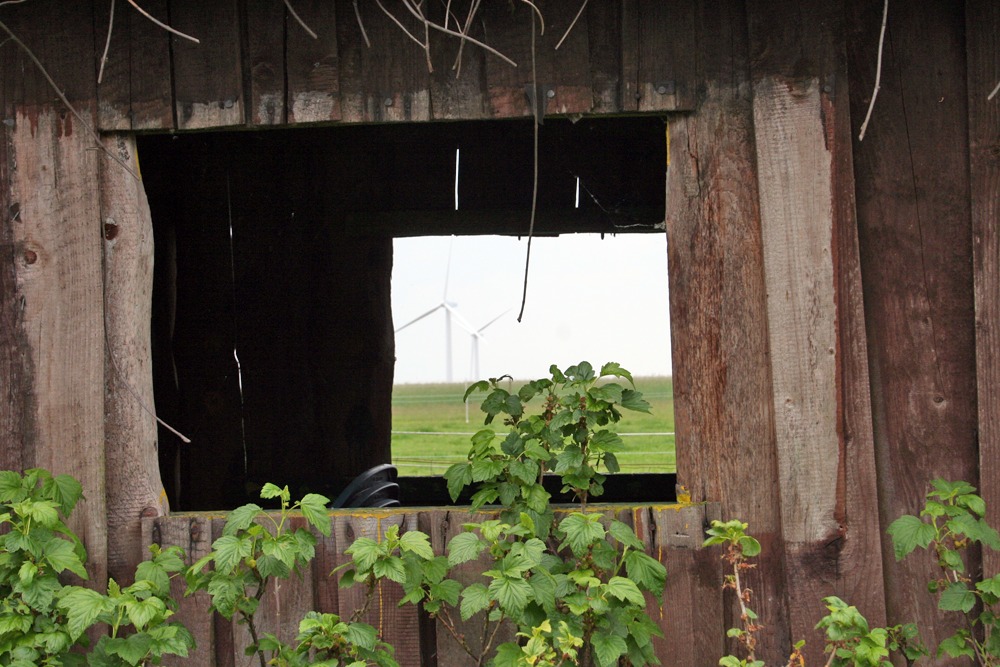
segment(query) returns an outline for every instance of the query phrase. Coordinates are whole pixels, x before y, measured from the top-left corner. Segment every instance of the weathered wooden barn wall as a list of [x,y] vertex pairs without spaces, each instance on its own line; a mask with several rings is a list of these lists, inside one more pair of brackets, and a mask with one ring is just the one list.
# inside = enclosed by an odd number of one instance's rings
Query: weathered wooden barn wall
[[[580,5],[543,2],[549,29],[537,38],[537,91],[549,114],[666,113],[671,159],[666,187],[679,480],[697,501],[718,502],[723,515],[742,517],[761,538],[766,554],[751,583],[768,630],[761,653],[777,665],[794,640],[804,636],[810,663],[818,662],[823,640],[812,630],[823,594],[843,595],[876,623],[919,620],[933,639],[947,632],[922,588],[930,570],[914,563],[896,564],[884,530],[890,520],[919,506],[928,480],[940,476],[976,481],[1000,518],[1000,404],[994,399],[1000,377],[997,208],[1000,197],[1000,97],[985,99],[1000,78],[1000,9],[993,0],[891,2],[883,56],[881,88],[864,141],[857,138],[874,89],[882,4],[870,0],[591,1],[564,46],[552,49]],[[372,3],[359,3],[371,47],[366,47],[349,0],[295,2],[296,9],[321,38],[313,41],[276,1],[155,0],[144,7],[203,40],[200,46],[169,36],[119,2],[103,83],[95,83],[110,2],[33,1],[0,7],[0,20],[25,40],[79,111],[103,131],[137,132],[299,124],[491,119],[530,115],[531,34],[527,8],[489,2],[478,36],[518,61],[517,69],[467,45],[458,79],[450,70],[458,45],[434,33],[432,74],[423,55]],[[115,523],[114,507],[157,507],[112,493],[113,435],[138,418],[116,384],[105,350],[143,333],[116,328],[107,291],[122,274],[139,290],[142,258],[116,275],[104,266],[110,246],[142,231],[117,224],[116,239],[107,239],[99,176],[106,158],[16,44],[5,42],[0,60],[4,142],[0,150],[0,374],[0,454],[4,466],[46,465],[83,477],[88,499],[80,519],[98,579],[138,528],[138,515]],[[683,599],[697,598],[684,618],[697,642],[674,655],[685,664],[715,664],[724,640],[710,628],[734,624],[733,610],[700,603],[711,560],[704,551],[670,579]],[[173,529],[204,551],[212,532],[189,522]],[[313,594],[326,605],[340,593],[313,580]],[[227,212],[214,197],[199,214],[216,221]],[[138,387],[151,372],[147,361],[129,371]],[[988,553],[982,561],[994,573],[1000,560]],[[217,655],[226,629],[215,624]]]
[[[717,503],[685,506],[647,506],[597,505],[593,508],[632,526],[651,554],[665,564],[669,573],[662,609],[650,616],[664,632],[664,638],[656,638],[657,653],[667,665],[715,665],[723,649],[721,572],[714,551],[702,549],[701,527],[708,520],[719,517]],[[298,618],[313,609],[349,617],[362,605],[366,593],[361,586],[339,589],[333,570],[351,559],[344,552],[358,536],[376,539],[392,526],[428,533],[433,547],[441,552],[449,539],[462,532],[464,523],[492,518],[485,514],[471,514],[460,507],[398,510],[370,510],[362,514],[334,511],[332,536],[318,539],[316,559],[308,573],[281,583],[280,591],[270,590],[260,604],[260,627],[270,627],[286,642],[296,637]],[[443,629],[436,633],[435,622],[421,614],[414,605],[397,605],[404,594],[399,585],[387,581],[381,586],[363,620],[381,631],[383,638],[395,647],[397,660],[405,667],[425,665],[460,667],[470,664],[470,658]],[[244,649],[250,641],[247,626],[202,613],[210,603],[207,593],[183,600],[179,616],[186,621],[198,644],[190,658],[170,663],[202,667],[244,664]],[[216,513],[182,513],[142,520],[146,541],[182,547],[196,559],[210,552],[211,541],[222,535],[225,519]],[[476,647],[482,629],[477,619],[466,623],[468,641]],[[452,576],[471,584],[478,563],[468,563]],[[184,583],[176,579],[173,584],[175,595],[182,595]],[[305,525],[301,517],[292,527]]]

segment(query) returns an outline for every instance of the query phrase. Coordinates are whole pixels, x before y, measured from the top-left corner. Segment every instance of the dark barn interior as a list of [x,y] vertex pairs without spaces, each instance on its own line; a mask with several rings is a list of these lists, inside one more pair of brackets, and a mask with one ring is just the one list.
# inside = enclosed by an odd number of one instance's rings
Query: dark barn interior
[[[389,462],[394,349],[390,294],[393,236],[476,234],[528,235],[533,177],[533,132],[530,120],[340,127],[139,137],[139,152],[153,220],[156,247],[152,328],[155,398],[160,416],[193,439],[188,445],[160,427],[160,468],[172,507],[179,509],[222,509],[254,500],[266,481],[285,480],[299,491],[320,491],[332,497],[354,476],[373,465]],[[537,234],[663,232],[666,156],[665,123],[659,116],[547,121],[540,129]],[[443,489],[426,480],[411,480],[403,502],[419,505],[445,501]],[[455,149],[460,149],[459,210],[454,211]],[[582,184],[578,209],[575,205],[576,177]],[[528,285],[543,298],[547,285]],[[670,482],[653,487],[673,490]]]

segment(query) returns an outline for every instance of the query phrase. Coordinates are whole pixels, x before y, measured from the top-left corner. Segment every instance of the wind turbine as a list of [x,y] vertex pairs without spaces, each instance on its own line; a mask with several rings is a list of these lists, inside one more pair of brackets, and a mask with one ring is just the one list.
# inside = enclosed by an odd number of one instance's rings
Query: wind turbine
[[452,243],[449,247],[449,250],[442,301],[427,311],[394,330],[396,334],[440,310],[445,310],[445,336],[446,358],[446,379],[449,383],[453,381],[453,365],[452,360],[453,356],[452,343],[452,317],[460,317],[455,309],[458,304],[448,300],[448,289],[450,274]]
[[483,332],[512,309],[508,309],[477,329],[458,313],[457,309],[458,303],[448,300],[448,290],[450,277],[451,251],[450,246],[442,301],[430,309],[395,329],[394,333],[398,333],[437,312],[443,310],[445,314],[446,379],[448,383],[453,382],[453,324],[457,324],[471,336],[471,346],[470,369],[473,381],[479,380],[479,342],[484,336]]

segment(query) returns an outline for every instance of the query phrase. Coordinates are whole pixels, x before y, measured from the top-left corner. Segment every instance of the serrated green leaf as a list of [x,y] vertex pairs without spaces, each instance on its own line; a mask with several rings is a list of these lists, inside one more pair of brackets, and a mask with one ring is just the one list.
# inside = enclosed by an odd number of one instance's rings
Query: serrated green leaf
[[627,370],[621,367],[619,363],[615,362],[608,362],[601,367],[600,373],[600,377],[613,376],[627,379],[634,387],[634,381],[631,373]]
[[524,579],[518,578],[502,577],[493,580],[488,587],[490,597],[498,602],[502,609],[509,615],[516,617],[522,613],[532,592],[530,585]]
[[474,533],[470,532],[465,532],[459,534],[452,538],[447,547],[448,555],[448,562],[450,566],[454,566],[477,559],[486,547],[488,545]]
[[22,477],[16,472],[8,470],[0,471],[0,502],[8,503],[19,501],[23,496],[22,481]]
[[927,523],[912,515],[903,515],[890,524],[888,532],[892,540],[897,561],[901,560],[917,547],[926,548],[935,537],[935,530],[933,525]]
[[616,520],[611,520],[608,531],[612,537],[620,543],[631,548],[641,550],[645,550],[645,545],[635,534],[632,528],[623,522]]
[[387,578],[401,584],[406,580],[406,573],[404,565],[401,559],[396,556],[390,556],[387,558],[382,558],[376,561],[371,568],[376,577],[383,578]]
[[412,552],[424,559],[429,560],[434,559],[434,553],[429,540],[429,536],[424,533],[417,531],[410,531],[403,534],[400,539],[400,549],[405,552]]
[[607,430],[600,430],[594,434],[590,441],[591,446],[601,451],[610,452],[619,452],[625,450],[625,443],[617,433]]
[[971,659],[975,659],[975,653],[974,649],[963,633],[961,631],[943,640],[938,646],[937,653],[939,657],[944,654],[954,658],[963,657],[967,657]]
[[625,557],[626,572],[629,578],[634,581],[640,586],[660,597],[664,589],[666,576],[666,569],[662,563],[641,551],[630,551]]
[[140,631],[144,630],[148,624],[155,619],[164,617],[167,610],[163,601],[157,597],[151,597],[144,600],[139,600],[129,601],[125,603],[125,608],[131,623]]
[[308,523],[312,526],[324,536],[328,538],[331,534],[332,521],[327,508],[330,503],[329,498],[320,494],[311,493],[306,495],[300,500],[299,508]]
[[83,579],[89,579],[83,563],[78,556],[72,543],[62,539],[55,538],[48,541],[43,549],[44,557],[48,562],[55,572],[59,573],[68,570]]
[[964,583],[956,582],[949,585],[943,592],[939,600],[939,609],[947,611],[961,611],[965,614],[974,607],[976,602],[976,597],[973,591],[969,590]]
[[468,462],[454,464],[447,469],[444,475],[447,483],[449,494],[453,502],[457,501],[463,489],[468,485],[472,483],[472,464]]
[[365,537],[361,537],[356,539],[352,544],[345,552],[347,555],[351,555],[358,568],[363,572],[371,570],[374,564],[382,554],[382,550],[379,544],[375,540]]
[[984,500],[979,496],[971,493],[958,496],[957,501],[959,505],[967,508],[976,515],[981,517],[985,515],[986,511],[986,506]]
[[287,501],[291,497],[287,487],[282,488],[272,483],[265,483],[262,488],[259,495],[263,499],[281,498]]
[[377,639],[377,632],[375,628],[370,625],[363,623],[356,622],[348,624],[344,632],[345,639],[352,644],[356,645],[369,650],[374,650]]
[[598,515],[585,515],[581,513],[573,513],[561,521],[558,528],[565,538],[565,542],[571,549],[576,556],[582,556],[591,544],[604,538],[605,530],[598,520]]
[[625,389],[622,393],[622,400],[620,404],[622,407],[630,410],[647,413],[651,413],[651,406],[643,397],[642,393],[631,389]]
[[620,403],[623,396],[623,389],[620,385],[613,383],[609,383],[603,385],[592,387],[587,391],[588,396],[595,401],[602,401],[608,403]]
[[57,503],[63,516],[69,516],[82,496],[82,484],[69,474],[60,474],[47,479],[43,485],[43,490],[47,496]]
[[159,595],[165,595],[169,594],[170,588],[170,580],[169,575],[164,567],[155,561],[143,561],[137,566],[135,576],[136,581],[146,581],[150,583],[155,593]]
[[628,602],[639,607],[645,607],[645,599],[635,582],[620,576],[615,576],[610,578],[606,586],[608,593],[620,600],[624,602]]
[[243,530],[246,530],[263,511],[261,507],[255,504],[247,504],[236,509],[230,512],[223,530],[223,536],[232,536]]
[[242,559],[251,557],[252,551],[252,545],[251,540],[244,536],[240,537],[233,535],[224,535],[213,542],[214,558],[217,571],[228,573],[234,570],[239,564]]
[[87,629],[95,623],[101,614],[112,609],[114,605],[105,597],[93,590],[73,586],[63,590],[58,601],[58,607],[64,610],[67,616],[67,623],[66,627],[72,640],[76,641]]
[[624,639],[616,635],[602,632],[595,632],[591,638],[591,643],[599,667],[613,667],[618,664],[618,660],[627,650],[627,645]]
[[490,481],[502,475],[504,470],[505,465],[502,460],[484,459],[478,459],[472,462],[472,481],[477,482]]
[[490,382],[483,380],[471,384],[466,390],[463,396],[463,402],[466,402],[471,394],[478,391],[485,392],[490,390]]
[[474,583],[463,590],[461,594],[461,604],[460,609],[462,620],[466,621],[474,615],[488,608],[491,602],[486,586],[480,583]]

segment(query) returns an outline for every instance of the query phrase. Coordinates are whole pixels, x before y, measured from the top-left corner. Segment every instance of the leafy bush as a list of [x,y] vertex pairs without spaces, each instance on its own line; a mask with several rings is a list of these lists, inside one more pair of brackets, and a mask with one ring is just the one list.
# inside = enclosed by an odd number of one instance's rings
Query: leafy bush
[[[616,455],[623,443],[611,427],[622,418],[622,410],[649,410],[639,391],[602,379],[621,378],[632,384],[631,374],[616,363],[605,364],[599,373],[586,361],[562,371],[553,365],[550,378],[531,381],[512,394],[501,386],[503,378],[475,383],[466,393],[488,392],[482,404],[487,427],[500,417],[509,431],[501,441],[490,427],[475,433],[467,461],[453,465],[445,474],[453,500],[470,484],[479,484],[471,499],[474,511],[499,502],[499,518],[464,525],[465,531],[450,540],[445,556],[434,556],[426,535],[413,531],[400,536],[393,526],[380,542],[361,537],[348,551],[353,561],[341,580],[343,585],[364,584],[371,597],[381,579],[400,582],[405,592],[403,603],[421,604],[480,666],[491,658],[495,666],[584,664],[615,665],[623,658],[636,666],[659,663],[653,652],[652,637],[661,635],[658,626],[646,615],[646,592],[660,600],[665,584],[666,568],[644,552],[644,545],[628,525],[586,510],[588,500],[603,493],[604,471],[618,472]],[[580,506],[556,524],[549,494],[542,484],[545,472],[555,473]],[[449,576],[451,568],[482,558],[487,560],[479,580],[465,586]],[[481,643],[476,647],[466,640],[459,623],[481,618]],[[513,624],[521,641],[494,645],[504,622]],[[535,399],[541,400],[533,413],[528,406]]]
[[[90,664],[94,666],[139,665],[158,661],[167,654],[186,656],[195,641],[182,625],[167,622],[177,605],[170,595],[170,577],[183,568],[182,551],[175,547],[161,550],[154,546],[152,560],[139,564],[133,584],[123,588],[112,579],[105,594],[76,585],[64,585],[59,576],[67,572],[86,580],[86,553],[80,540],[64,523],[82,496],[81,484],[69,475],[54,476],[42,469],[29,469],[22,475],[12,471],[0,471],[0,524],[10,529],[0,540],[0,664],[17,666]],[[106,624],[110,629],[87,654],[70,651],[87,643],[86,631],[98,624]]]

